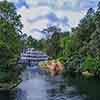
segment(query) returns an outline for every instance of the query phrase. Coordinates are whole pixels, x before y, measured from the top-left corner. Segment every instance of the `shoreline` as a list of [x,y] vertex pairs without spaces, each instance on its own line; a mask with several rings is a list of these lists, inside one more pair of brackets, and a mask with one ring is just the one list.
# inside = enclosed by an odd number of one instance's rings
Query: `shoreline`
[[0,91],[10,91],[16,88],[22,81],[23,80],[19,80],[18,82],[12,84],[6,83],[0,83]]

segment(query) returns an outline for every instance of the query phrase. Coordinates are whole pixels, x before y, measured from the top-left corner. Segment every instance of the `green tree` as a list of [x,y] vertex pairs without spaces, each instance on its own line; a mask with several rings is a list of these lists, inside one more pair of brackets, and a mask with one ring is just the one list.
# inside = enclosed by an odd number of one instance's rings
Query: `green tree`
[[81,66],[83,69],[84,70],[92,71],[95,70],[96,64],[95,59],[89,55],[85,57],[85,61],[83,62]]
[[[16,9],[13,3],[7,2],[8,1],[4,1],[0,2],[0,77],[1,75],[0,80],[0,82],[10,82],[16,80],[18,78],[17,73],[17,71],[16,62],[19,55],[22,47],[21,42],[20,37],[22,26],[21,21],[20,23],[20,18],[21,16],[17,14]],[[12,76],[13,74],[13,78]]]
[[32,36],[29,36],[26,40],[26,47],[29,48],[33,48],[37,49],[38,47],[38,41],[32,38]]

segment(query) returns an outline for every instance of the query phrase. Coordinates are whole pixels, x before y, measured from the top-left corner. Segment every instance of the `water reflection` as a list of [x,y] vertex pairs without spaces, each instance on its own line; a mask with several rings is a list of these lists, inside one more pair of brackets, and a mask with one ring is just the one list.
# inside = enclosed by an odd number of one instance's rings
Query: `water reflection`
[[32,69],[33,68],[29,69],[29,68],[22,74],[23,78],[23,81],[18,87],[17,100],[47,100],[47,96],[46,89],[47,82],[44,80],[43,75],[42,77],[39,73],[39,69],[34,68]]
[[[15,93],[13,90],[10,94],[9,91],[4,91],[0,92],[0,100],[100,100],[100,80],[88,79],[84,79],[80,77],[81,78],[77,77],[75,78],[70,77],[66,77],[65,81],[61,76],[51,77],[50,76],[45,74],[36,66],[33,67],[27,67],[27,68],[22,74],[22,82],[18,87],[16,95],[16,99],[12,99],[12,97],[15,98]],[[13,94],[14,92],[14,96]],[[13,95],[10,95],[11,94]]]
[[16,100],[83,100],[83,96],[80,96],[77,90],[74,86],[72,87],[73,86],[68,86],[68,84],[65,84],[62,78],[60,77],[62,76],[51,77],[42,73],[41,73],[40,69],[36,66],[34,67],[28,67],[27,70],[22,73],[22,77],[23,81],[18,87],[17,94],[17,96]]
[[0,100],[11,100],[10,92],[8,91],[0,91]]

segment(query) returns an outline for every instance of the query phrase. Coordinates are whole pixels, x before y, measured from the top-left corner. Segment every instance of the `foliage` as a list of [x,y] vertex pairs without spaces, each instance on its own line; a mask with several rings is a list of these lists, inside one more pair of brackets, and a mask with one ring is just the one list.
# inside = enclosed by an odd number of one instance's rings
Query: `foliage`
[[[97,10],[92,9],[94,8],[89,8],[85,16],[80,21],[80,22],[77,27],[72,28],[70,32],[64,32],[59,28],[55,26],[52,26],[47,28],[42,31],[43,34],[45,34],[46,38],[38,41],[32,38],[31,36],[27,37],[27,38],[24,43],[25,43],[25,47],[32,47],[36,49],[40,50],[48,54],[49,57],[55,59],[59,59],[64,62],[65,66],[65,72],[68,71],[77,71],[84,70],[99,71],[100,69],[100,1],[97,6]],[[8,43],[9,43],[9,47],[17,51],[19,45],[18,43],[20,42],[16,42],[16,43],[17,45],[12,48],[14,44],[13,44],[12,40],[8,42],[9,38],[8,39],[9,34],[12,34],[14,38],[13,37],[13,41],[15,40],[17,41],[20,39],[15,37],[19,35],[18,34],[14,35],[13,33],[17,33],[12,31],[18,27],[16,27],[14,28],[8,32],[7,33],[6,30],[2,30],[3,34],[0,34],[0,40],[2,37],[2,41],[8,45]],[[8,31],[8,29],[11,29],[12,25],[7,19],[6,23],[3,19],[0,23],[1,30],[4,27],[8,27],[7,30]],[[19,22],[18,26],[22,25]],[[13,22],[11,16],[11,20],[10,22]],[[0,8],[2,8],[1,6]],[[3,23],[4,21],[5,23]],[[16,47],[17,49],[15,49]],[[5,34],[6,33],[6,36]]]
[[86,56],[84,61],[81,66],[83,69],[83,70],[87,70],[90,71],[94,69],[95,69],[96,65],[95,59],[89,55],[87,56]]
[[18,73],[19,73],[17,69],[16,63],[17,61],[17,59],[21,51],[23,45],[21,40],[21,36],[22,32],[21,34],[22,25],[20,21],[20,18],[21,16],[17,14],[16,9],[13,3],[12,3],[5,1],[1,1],[0,4],[0,82],[8,82],[17,81],[18,77]]
[[99,71],[100,69],[100,1],[97,6],[97,10],[96,11],[92,8],[89,8],[85,16],[80,21],[80,22],[77,27],[71,29],[71,32],[62,32],[61,29],[58,28],[54,26],[48,28],[43,30],[44,34],[46,34],[47,39],[43,39],[38,42],[39,45],[40,43],[40,47],[39,49],[47,53],[50,57],[63,60],[63,61],[65,64],[65,71],[71,70],[76,71],[84,70]]

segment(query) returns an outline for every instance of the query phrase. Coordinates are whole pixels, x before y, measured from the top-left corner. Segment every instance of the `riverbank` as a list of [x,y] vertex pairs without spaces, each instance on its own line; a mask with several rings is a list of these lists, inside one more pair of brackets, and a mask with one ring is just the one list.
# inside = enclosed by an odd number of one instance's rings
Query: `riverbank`
[[11,90],[16,88],[21,82],[22,81],[20,76],[22,71],[25,70],[25,66],[23,65],[17,65],[17,69],[16,67],[17,72],[16,76],[13,76],[14,73],[15,75],[14,71],[11,77],[9,78],[13,77],[11,78],[13,79],[8,82],[0,82],[0,91],[11,91]]
[[100,80],[100,75],[95,75],[97,74],[87,71],[83,71],[79,72],[73,71],[66,71],[62,73],[63,77],[65,78],[69,76],[74,78],[79,77],[81,77],[88,80],[89,79],[91,79]]
[[10,91],[16,88],[21,82],[21,80],[19,80],[15,83],[0,83],[0,91]]
[[80,69],[82,70],[75,71],[74,69],[67,70],[66,67],[65,65],[64,67],[64,63],[61,63],[58,59],[56,60],[53,59],[53,60],[44,61],[39,63],[40,68],[45,71],[49,73],[53,76],[58,74],[62,74],[66,76],[68,75],[77,76],[78,75],[84,77],[88,79],[89,78],[95,78],[99,79],[100,78],[96,71],[94,72],[95,71],[84,70]]

